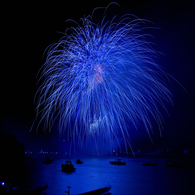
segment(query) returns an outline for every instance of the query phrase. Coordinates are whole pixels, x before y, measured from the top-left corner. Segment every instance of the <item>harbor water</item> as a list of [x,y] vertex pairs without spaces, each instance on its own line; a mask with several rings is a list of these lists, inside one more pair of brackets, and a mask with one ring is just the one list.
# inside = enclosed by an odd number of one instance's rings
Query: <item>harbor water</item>
[[[43,192],[47,195],[64,195],[67,190],[67,186],[70,186],[70,194],[73,195],[105,187],[112,186],[110,191],[112,195],[158,195],[191,194],[195,194],[194,181],[195,183],[195,164],[192,162],[184,162],[188,166],[184,167],[169,167],[165,164],[176,159],[162,158],[134,157],[123,157],[122,161],[126,161],[126,165],[112,165],[108,162],[117,159],[114,157],[99,157],[95,158],[81,158],[84,164],[76,164],[75,161],[79,158],[69,158],[77,171],[70,173],[65,173],[61,171],[61,165],[65,162],[66,158],[53,159],[53,163],[44,165],[42,159],[25,159],[24,171],[23,175],[24,179],[23,184],[24,188],[31,189],[39,187],[48,184],[48,188]],[[143,166],[144,162],[157,163],[157,166]]]

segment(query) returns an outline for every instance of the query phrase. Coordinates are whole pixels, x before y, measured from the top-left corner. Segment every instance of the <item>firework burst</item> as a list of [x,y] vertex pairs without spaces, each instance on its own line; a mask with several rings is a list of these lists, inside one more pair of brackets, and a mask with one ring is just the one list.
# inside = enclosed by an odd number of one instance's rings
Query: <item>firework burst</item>
[[73,139],[77,138],[81,140],[88,136],[96,137],[102,135],[108,139],[117,138],[119,134],[123,136],[125,143],[130,143],[130,134],[129,123],[133,124],[136,129],[141,123],[150,134],[152,127],[152,121],[156,121],[161,132],[163,119],[160,111],[162,107],[166,111],[165,102],[172,103],[172,96],[166,84],[167,79],[167,75],[155,61],[157,54],[152,48],[152,44],[147,40],[148,34],[143,33],[146,21],[138,18],[126,15],[118,22],[114,22],[115,18],[111,21],[105,22],[105,17],[100,24],[93,23],[91,15],[82,19],[82,24],[65,32],[63,38],[56,44],[54,44],[48,49],[46,61],[42,68],[42,73],[41,77],[44,81],[37,92],[37,116],[41,115],[40,123],[44,122],[45,129],[51,129],[56,117],[59,121],[59,127],[60,131],[68,133]]

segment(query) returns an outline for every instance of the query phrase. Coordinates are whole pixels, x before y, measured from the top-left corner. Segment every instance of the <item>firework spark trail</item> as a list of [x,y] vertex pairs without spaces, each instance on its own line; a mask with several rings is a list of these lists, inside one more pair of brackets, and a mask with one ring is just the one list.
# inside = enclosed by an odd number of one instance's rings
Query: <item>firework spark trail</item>
[[125,142],[129,142],[130,129],[127,128],[130,121],[136,128],[141,122],[149,133],[152,129],[152,120],[154,119],[158,125],[161,132],[163,119],[158,106],[166,110],[165,103],[167,102],[172,103],[172,96],[166,84],[167,78],[167,74],[154,62],[157,54],[152,48],[150,42],[147,41],[147,34],[142,34],[141,24],[145,24],[145,20],[136,18],[132,20],[127,16],[117,23],[113,20],[108,22],[104,22],[105,18],[100,24],[94,24],[91,16],[82,19],[82,25],[75,28],[70,28],[71,34],[65,33],[64,37],[56,44],[52,45],[48,51],[46,61],[42,69],[42,74],[41,78],[45,80],[37,92],[37,116],[41,115],[40,123],[44,121],[45,127],[50,129],[56,117],[59,117],[59,127],[61,131],[67,131],[73,137],[78,137],[82,140],[86,136],[103,134],[109,139],[113,137],[117,138],[118,133],[123,135]]

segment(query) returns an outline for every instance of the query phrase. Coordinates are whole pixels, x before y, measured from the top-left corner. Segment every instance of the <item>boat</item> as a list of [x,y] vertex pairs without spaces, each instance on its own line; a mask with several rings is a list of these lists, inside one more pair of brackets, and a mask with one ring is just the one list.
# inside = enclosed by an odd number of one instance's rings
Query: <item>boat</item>
[[6,194],[4,195],[11,194],[15,194],[19,191],[19,187],[17,185],[13,185],[6,183],[8,182],[0,181],[0,194]]
[[79,158],[76,162],[76,164],[83,164],[83,160],[82,162]]
[[73,165],[71,161],[70,160],[66,160],[65,164],[63,164],[61,165],[62,171],[63,172],[74,172],[76,169]]
[[144,164],[143,162],[143,166],[156,166],[158,164],[156,163],[145,162]]
[[125,165],[127,163],[125,162],[121,162],[121,160],[116,160],[118,161],[109,161],[110,164],[115,165]]
[[175,162],[169,162],[165,164],[167,165],[165,166],[170,167],[186,167],[187,165],[182,162],[177,163]]
[[21,194],[35,195],[42,194],[42,192],[46,190],[48,186],[47,184],[44,186],[40,187],[30,190],[25,191]]
[[110,187],[103,187],[105,188],[100,188],[96,190],[91,191],[79,194],[77,195],[106,195],[107,193],[107,195],[112,193],[109,193],[110,189],[112,188]]
[[18,186],[13,186],[10,184],[5,183],[7,182],[0,182],[0,194],[5,195],[28,195],[26,194],[31,195],[35,195],[42,194],[42,192],[46,190],[48,186],[47,184],[44,186],[40,187],[30,190],[23,190],[25,191],[21,190]]
[[48,157],[47,156],[45,161],[43,161],[43,164],[49,164],[53,163],[53,160],[52,160]]

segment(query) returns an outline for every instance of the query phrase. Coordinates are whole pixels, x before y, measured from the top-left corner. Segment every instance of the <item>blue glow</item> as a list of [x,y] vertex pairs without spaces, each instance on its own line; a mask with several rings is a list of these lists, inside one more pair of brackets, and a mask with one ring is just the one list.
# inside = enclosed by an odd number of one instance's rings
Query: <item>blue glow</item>
[[137,129],[140,123],[145,127],[149,135],[152,129],[152,121],[156,121],[161,133],[163,118],[160,111],[162,107],[166,111],[165,102],[172,103],[172,96],[166,84],[168,80],[167,75],[155,61],[159,53],[154,51],[151,44],[147,39],[148,35],[142,32],[146,21],[135,17],[127,16],[121,19],[120,22],[114,22],[115,18],[111,21],[105,22],[105,18],[100,24],[94,24],[91,17],[89,16],[82,19],[82,26],[79,25],[75,28],[70,28],[71,33],[66,32],[60,41],[49,48],[46,61],[41,70],[42,74],[40,78],[45,80],[37,92],[37,116],[42,115],[39,124],[43,122],[46,129],[50,129],[57,117],[59,120],[59,128],[61,132],[67,131],[71,138],[82,141],[88,136],[96,137],[100,135],[109,140],[116,139],[116,141],[121,134],[126,145],[130,145],[131,124]]

